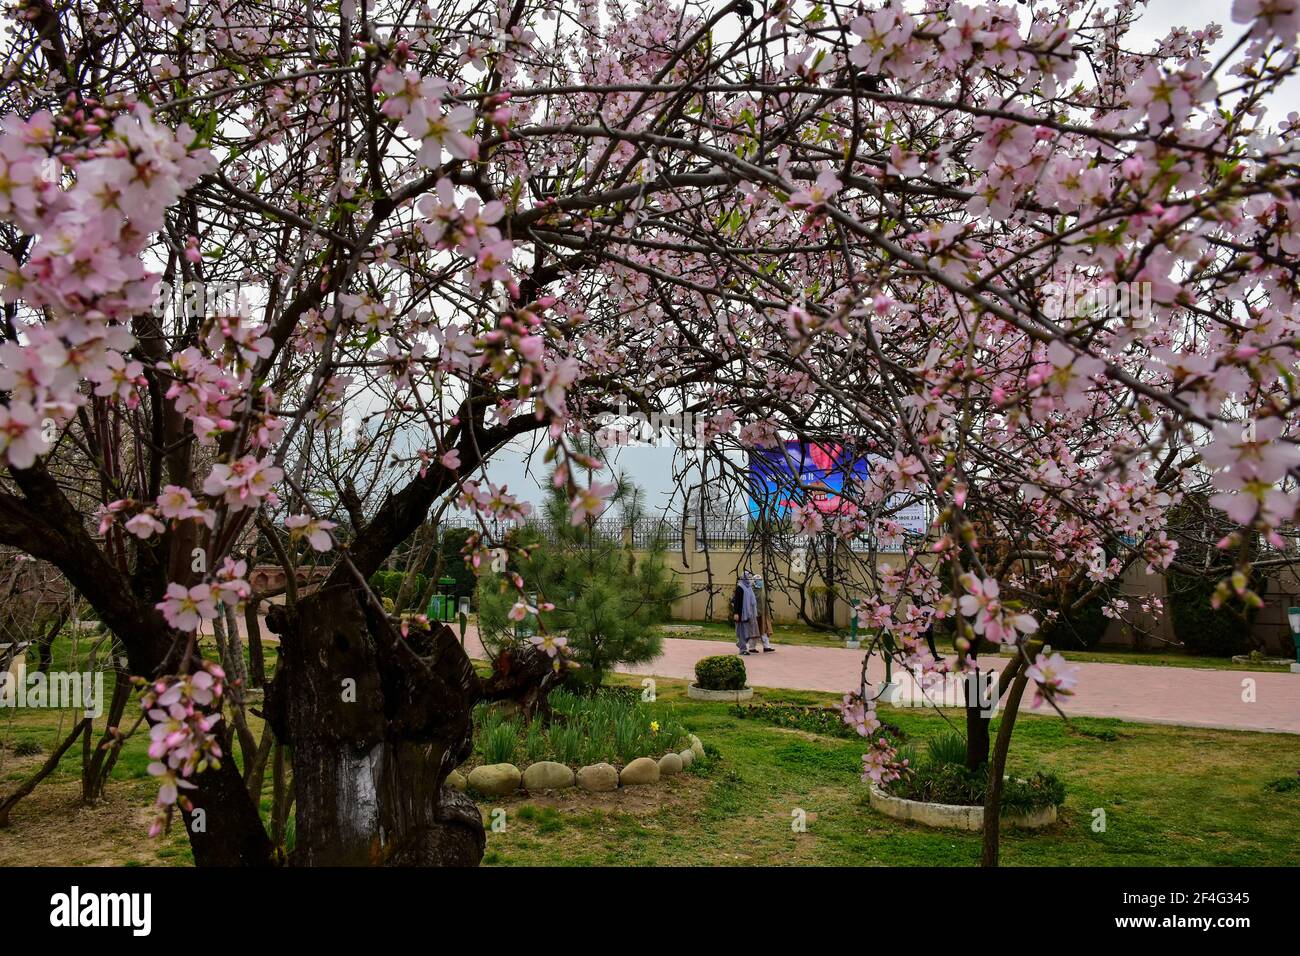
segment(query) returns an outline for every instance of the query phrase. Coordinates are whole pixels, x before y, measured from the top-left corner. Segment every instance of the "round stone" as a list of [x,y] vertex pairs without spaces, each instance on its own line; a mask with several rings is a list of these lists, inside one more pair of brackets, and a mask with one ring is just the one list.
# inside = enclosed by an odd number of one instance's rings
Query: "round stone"
[[603,792],[617,790],[619,779],[618,770],[608,763],[599,763],[582,767],[578,772],[576,778],[578,787],[591,792]]
[[531,765],[524,770],[522,777],[523,788],[530,791],[562,789],[572,787],[574,783],[574,775],[571,769],[563,764],[551,761],[539,761]]
[[658,762],[659,771],[661,775],[673,775],[681,772],[683,768],[682,760],[677,753],[669,753],[662,756]]
[[623,787],[652,784],[658,782],[660,775],[659,765],[653,758],[643,757],[632,761],[624,767],[620,774],[620,783]]
[[478,766],[470,772],[468,779],[469,787],[481,793],[496,796],[504,796],[512,793],[518,789],[522,777],[518,768],[508,763]]

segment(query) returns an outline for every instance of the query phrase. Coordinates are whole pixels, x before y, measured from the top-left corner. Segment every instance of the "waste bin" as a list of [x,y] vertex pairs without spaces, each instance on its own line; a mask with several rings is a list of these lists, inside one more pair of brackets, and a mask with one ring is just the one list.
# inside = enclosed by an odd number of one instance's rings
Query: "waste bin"
[[451,577],[443,577],[438,580],[440,591],[432,595],[426,610],[426,615],[431,621],[450,622],[455,619],[457,603],[455,595],[448,590],[456,584],[456,580]]

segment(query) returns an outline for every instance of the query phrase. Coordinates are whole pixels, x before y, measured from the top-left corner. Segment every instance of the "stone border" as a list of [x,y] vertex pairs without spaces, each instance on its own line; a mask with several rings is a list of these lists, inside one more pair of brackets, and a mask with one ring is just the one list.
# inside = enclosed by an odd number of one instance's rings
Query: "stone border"
[[[666,753],[661,758],[641,757],[631,761],[620,771],[605,762],[581,767],[576,773],[566,765],[551,761],[539,761],[526,767],[522,772],[512,764],[493,764],[476,766],[467,776],[456,769],[449,774],[447,784],[462,792],[473,791],[484,796],[507,797],[522,792],[539,792],[566,789],[576,786],[589,792],[608,792],[623,788],[658,783],[663,777],[675,775],[705,757],[702,743],[696,735],[688,734],[690,746],[682,751]],[[534,787],[526,786],[530,776],[534,779]]]
[[[870,806],[879,812],[894,819],[918,823],[932,827],[979,832],[983,830],[984,810],[982,806],[949,805],[911,800],[890,795],[873,784],[870,789]],[[1003,824],[1023,829],[1037,829],[1051,825],[1057,820],[1057,807],[1049,806],[1029,813],[1005,814],[1002,819]]]
[[1294,666],[1297,662],[1290,658],[1272,658],[1274,657],[1254,659],[1248,654],[1232,656],[1231,661],[1237,664],[1247,664],[1279,666]]
[[754,693],[753,688],[748,686],[737,690],[714,690],[700,687],[694,683],[689,683],[687,692],[688,698],[701,701],[724,702],[733,702],[737,703],[751,699]]

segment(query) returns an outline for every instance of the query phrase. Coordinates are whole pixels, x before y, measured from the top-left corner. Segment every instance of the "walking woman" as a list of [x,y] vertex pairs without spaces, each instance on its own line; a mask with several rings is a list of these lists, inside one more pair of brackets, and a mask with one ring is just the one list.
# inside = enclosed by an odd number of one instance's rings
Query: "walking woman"
[[738,580],[732,599],[732,608],[736,631],[737,644],[740,656],[749,656],[748,646],[750,639],[758,637],[758,607],[750,573],[745,569]]
[[762,576],[754,576],[751,580],[752,587],[755,594],[757,607],[757,639],[753,637],[749,638],[748,650],[752,653],[757,653],[759,649],[758,640],[762,642],[763,653],[775,652],[775,648],[771,646],[772,629],[770,608]]

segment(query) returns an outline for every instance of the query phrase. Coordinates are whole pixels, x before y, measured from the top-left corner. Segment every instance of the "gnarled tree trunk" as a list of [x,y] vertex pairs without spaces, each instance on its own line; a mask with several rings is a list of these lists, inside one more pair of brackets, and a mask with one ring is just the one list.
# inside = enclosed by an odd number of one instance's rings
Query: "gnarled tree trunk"
[[478,693],[478,677],[451,630],[443,625],[432,632],[414,629],[404,639],[389,620],[364,605],[359,590],[336,582],[300,600],[293,609],[272,606],[267,625],[282,637],[280,665],[268,689],[267,714],[279,740],[291,748],[296,805],[296,844],[289,862],[301,866],[478,865],[484,852],[485,838],[481,816],[474,802],[445,784],[448,773],[470,755],[471,710]]

